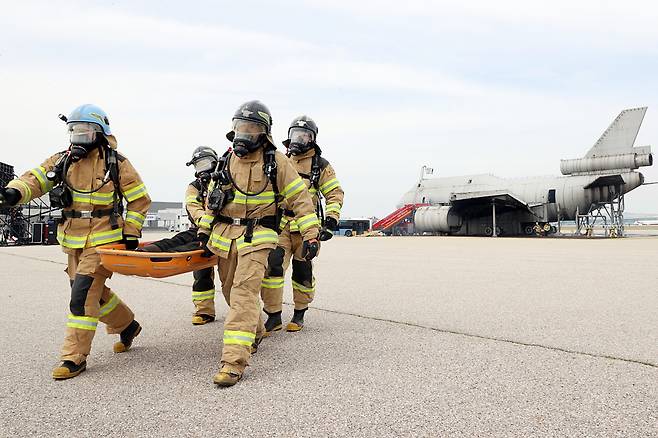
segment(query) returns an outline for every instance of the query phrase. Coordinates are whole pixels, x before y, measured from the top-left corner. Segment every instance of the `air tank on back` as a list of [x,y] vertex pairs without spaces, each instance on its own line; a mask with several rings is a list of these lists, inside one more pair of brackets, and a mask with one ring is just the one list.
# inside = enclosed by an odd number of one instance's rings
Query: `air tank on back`
[[454,212],[451,206],[425,206],[417,209],[414,215],[414,226],[416,232],[449,232],[454,231],[460,228],[462,223],[462,218]]

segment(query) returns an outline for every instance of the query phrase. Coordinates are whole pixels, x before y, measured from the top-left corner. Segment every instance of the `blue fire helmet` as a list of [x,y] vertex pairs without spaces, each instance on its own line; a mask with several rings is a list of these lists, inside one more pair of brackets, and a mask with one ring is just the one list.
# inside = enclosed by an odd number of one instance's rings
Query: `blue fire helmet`
[[83,104],[72,111],[68,118],[67,123],[83,122],[94,123],[100,126],[105,136],[111,136],[112,134],[109,124],[109,120],[106,113],[98,106],[91,104]]

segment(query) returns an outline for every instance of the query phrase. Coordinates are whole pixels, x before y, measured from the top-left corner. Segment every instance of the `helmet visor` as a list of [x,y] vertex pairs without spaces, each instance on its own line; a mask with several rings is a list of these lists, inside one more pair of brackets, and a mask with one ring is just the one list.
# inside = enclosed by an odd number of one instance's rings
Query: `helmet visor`
[[101,130],[100,126],[94,123],[84,122],[74,122],[68,124],[67,129],[70,139],[70,143],[74,145],[89,145],[94,143]]
[[192,164],[194,164],[195,172],[198,174],[204,172],[209,172],[215,168],[216,164],[216,160],[212,157],[204,157],[197,160]]
[[233,130],[235,134],[235,140],[246,140],[255,143],[259,138],[262,134],[266,134],[267,129],[265,125],[259,123],[238,119],[233,120]]
[[289,137],[290,143],[293,143],[305,146],[311,144],[315,140],[315,136],[313,132],[307,129],[301,128],[291,128],[289,132]]

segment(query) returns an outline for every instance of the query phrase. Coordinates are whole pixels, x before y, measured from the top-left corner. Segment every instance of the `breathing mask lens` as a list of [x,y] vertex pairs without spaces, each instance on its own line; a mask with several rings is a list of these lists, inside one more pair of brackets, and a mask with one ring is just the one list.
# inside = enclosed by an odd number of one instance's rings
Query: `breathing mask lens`
[[209,172],[213,170],[217,163],[215,159],[211,157],[204,157],[194,162],[194,166],[196,174],[199,175],[204,172]]
[[233,124],[234,139],[233,140],[233,150],[238,157],[241,157],[259,148],[261,143],[261,137],[266,134],[266,127],[259,123],[237,119]]
[[290,142],[288,148],[291,154],[296,155],[306,152],[311,149],[315,140],[315,136],[313,132],[307,129],[299,128],[291,128],[289,131],[289,140]]
[[101,130],[99,126],[93,123],[81,122],[69,123],[67,127],[70,140],[70,144],[78,146],[90,146],[94,144]]

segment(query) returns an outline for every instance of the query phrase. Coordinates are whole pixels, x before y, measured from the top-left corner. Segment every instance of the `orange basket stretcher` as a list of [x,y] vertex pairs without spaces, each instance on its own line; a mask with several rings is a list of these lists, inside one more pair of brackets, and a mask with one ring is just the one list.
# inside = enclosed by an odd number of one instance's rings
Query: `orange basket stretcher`
[[[162,278],[216,266],[218,261],[216,256],[210,257],[202,257],[203,249],[184,252],[138,252],[125,249],[124,244],[110,244],[98,247],[97,251],[100,255],[102,265],[110,271],[124,275],[128,275],[144,277]],[[140,246],[146,245],[151,242],[143,242]]]

